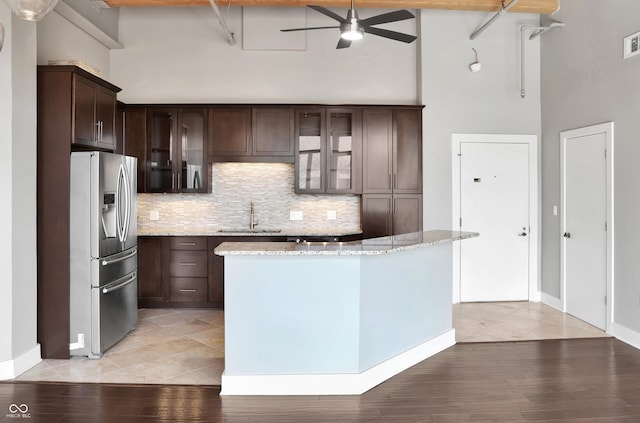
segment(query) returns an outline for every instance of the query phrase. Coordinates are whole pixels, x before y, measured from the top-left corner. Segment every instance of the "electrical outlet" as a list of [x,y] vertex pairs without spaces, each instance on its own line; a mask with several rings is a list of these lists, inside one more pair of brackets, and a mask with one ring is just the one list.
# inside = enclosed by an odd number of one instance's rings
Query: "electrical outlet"
[[327,220],[336,220],[337,218],[337,212],[335,211],[327,211]]
[[293,221],[299,221],[303,220],[303,212],[301,211],[290,211],[290,220]]
[[155,221],[159,220],[160,217],[159,212],[158,210],[151,210],[149,215],[149,219],[153,221]]

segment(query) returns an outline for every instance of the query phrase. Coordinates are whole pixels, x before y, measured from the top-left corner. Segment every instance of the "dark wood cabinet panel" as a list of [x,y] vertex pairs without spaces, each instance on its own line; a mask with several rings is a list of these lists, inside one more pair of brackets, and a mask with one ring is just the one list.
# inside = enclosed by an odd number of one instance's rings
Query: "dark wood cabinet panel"
[[97,123],[98,136],[97,139],[97,147],[108,150],[115,151],[116,147],[116,135],[115,122],[117,102],[116,98],[116,94],[112,91],[96,85],[95,98],[95,119]]
[[399,109],[394,111],[394,173],[395,177],[393,189],[395,193],[411,193],[418,194],[422,192],[422,111],[419,109]]
[[[376,236],[385,236],[422,230],[422,144],[422,115],[421,108],[408,108],[370,109],[363,110],[363,186],[362,227],[365,237]],[[384,216],[385,207],[389,207],[389,217]]]
[[207,277],[207,255],[206,250],[200,251],[184,250],[171,250],[169,266],[171,277]]
[[251,108],[211,108],[209,111],[209,126],[208,149],[208,155],[215,161],[217,157],[232,156],[249,156],[251,153],[250,138],[251,134]]
[[116,145],[115,129],[116,105],[116,92],[110,87],[103,86],[78,74],[74,74],[73,107],[73,124],[74,132],[71,140],[73,145],[92,148],[97,148],[109,151],[115,151]]
[[364,239],[391,235],[393,232],[393,221],[392,212],[393,202],[392,195],[388,194],[364,194],[362,198],[362,216],[361,223]]
[[146,176],[145,167],[147,159],[147,108],[129,108],[125,107],[123,113],[123,154],[137,158],[137,192],[140,193],[146,192]]
[[422,196],[413,194],[364,194],[362,200],[362,220],[361,222],[364,238],[369,238],[403,234],[405,233],[422,231]]
[[408,194],[396,194],[393,198],[393,235],[422,231],[422,209],[422,195]]
[[207,278],[171,278],[170,283],[171,288],[169,300],[172,303],[188,303],[207,302]]
[[97,126],[95,118],[95,85],[91,82],[74,74],[74,111],[73,115],[74,123],[74,131],[72,140],[72,144],[77,144],[90,147],[96,145],[96,137]]
[[392,193],[393,158],[393,111],[390,109],[365,109],[363,112],[363,193]]
[[252,109],[252,155],[263,157],[284,157],[293,163],[294,151],[294,109],[287,107],[258,107]]
[[162,258],[163,250],[161,237],[138,237],[138,288],[139,308],[148,307],[154,303],[161,303],[165,302],[165,291],[163,282],[162,267]]

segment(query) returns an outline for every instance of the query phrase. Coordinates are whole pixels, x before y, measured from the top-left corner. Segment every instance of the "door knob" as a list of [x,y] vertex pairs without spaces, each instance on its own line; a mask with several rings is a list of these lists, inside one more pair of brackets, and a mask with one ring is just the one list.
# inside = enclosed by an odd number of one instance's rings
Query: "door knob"
[[526,229],[528,228],[524,227],[522,228],[522,232],[517,235],[520,237],[526,237],[527,235]]
[[565,232],[563,235],[563,237],[567,238],[571,238],[571,234],[569,232]]

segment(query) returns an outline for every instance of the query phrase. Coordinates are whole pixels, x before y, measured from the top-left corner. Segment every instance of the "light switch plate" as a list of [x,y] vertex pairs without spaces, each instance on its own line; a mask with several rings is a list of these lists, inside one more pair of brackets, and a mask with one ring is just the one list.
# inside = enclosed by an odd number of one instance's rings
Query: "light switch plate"
[[337,211],[327,211],[327,220],[336,220],[337,218]]
[[301,211],[290,211],[290,220],[293,221],[299,221],[303,220],[303,212]]
[[149,215],[149,219],[153,221],[155,221],[159,220],[160,216],[159,215],[159,211],[157,210],[151,210]]
[[624,38],[623,45],[623,58],[626,59],[636,55],[640,54],[640,31],[630,35]]

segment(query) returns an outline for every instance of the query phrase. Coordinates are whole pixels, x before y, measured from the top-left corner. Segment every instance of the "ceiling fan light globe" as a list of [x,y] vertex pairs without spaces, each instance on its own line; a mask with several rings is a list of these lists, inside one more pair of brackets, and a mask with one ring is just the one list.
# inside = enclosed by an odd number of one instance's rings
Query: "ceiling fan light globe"
[[355,29],[356,30],[351,29],[353,30],[347,30],[342,32],[341,34],[341,38],[346,40],[353,41],[359,40],[363,38],[363,32],[364,31]]
[[10,8],[16,16],[24,20],[31,21],[39,21],[54,8],[58,1],[59,0],[5,0],[5,2]]

